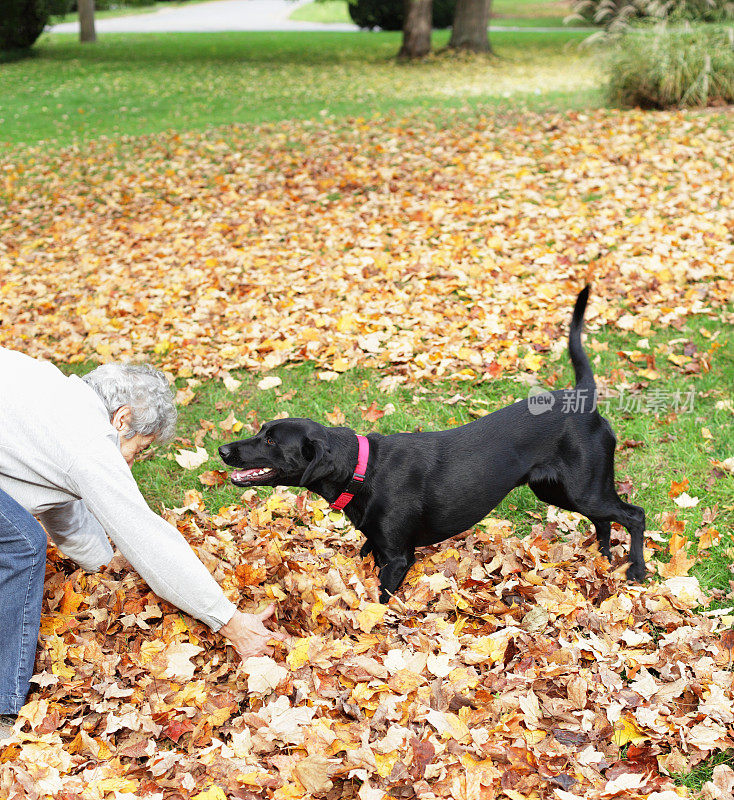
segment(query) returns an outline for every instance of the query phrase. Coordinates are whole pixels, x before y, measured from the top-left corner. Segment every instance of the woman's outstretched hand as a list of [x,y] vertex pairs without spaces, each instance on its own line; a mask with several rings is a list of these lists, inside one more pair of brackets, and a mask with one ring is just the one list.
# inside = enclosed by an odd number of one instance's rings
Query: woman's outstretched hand
[[260,655],[268,655],[272,653],[272,647],[268,646],[268,642],[273,639],[280,641],[284,641],[288,638],[285,634],[268,629],[263,623],[273,615],[275,607],[271,605],[263,611],[256,614],[249,614],[237,611],[229,622],[218,630],[226,637],[242,659]]

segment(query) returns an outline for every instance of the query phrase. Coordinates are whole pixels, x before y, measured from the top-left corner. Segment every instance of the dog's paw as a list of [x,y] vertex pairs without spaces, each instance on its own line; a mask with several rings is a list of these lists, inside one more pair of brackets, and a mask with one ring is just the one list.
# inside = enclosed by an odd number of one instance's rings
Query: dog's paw
[[362,546],[359,554],[361,558],[366,558],[372,551],[372,546],[368,539]]
[[640,583],[644,581],[647,574],[647,571],[644,562],[640,563],[631,563],[628,568],[626,575],[628,581]]

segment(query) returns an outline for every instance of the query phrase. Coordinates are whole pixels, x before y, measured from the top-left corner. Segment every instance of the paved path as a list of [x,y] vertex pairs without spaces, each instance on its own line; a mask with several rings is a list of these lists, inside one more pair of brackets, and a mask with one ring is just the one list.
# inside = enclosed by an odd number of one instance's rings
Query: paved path
[[[214,0],[207,2],[161,9],[154,12],[96,20],[97,33],[200,32],[244,31],[357,31],[359,27],[348,23],[316,23],[288,20],[289,16],[296,7],[306,4],[311,0]],[[564,29],[533,27],[493,27],[489,30],[491,35],[503,32],[556,32]],[[51,32],[79,34],[78,20],[56,24],[50,28]]]
[[[310,0],[213,0],[209,2],[161,9],[154,12],[96,20],[97,33],[193,32],[256,31],[357,31],[357,26],[345,23],[325,24],[288,20],[289,15],[297,8]],[[68,33],[79,33],[78,20],[58,24],[51,27],[51,32]]]

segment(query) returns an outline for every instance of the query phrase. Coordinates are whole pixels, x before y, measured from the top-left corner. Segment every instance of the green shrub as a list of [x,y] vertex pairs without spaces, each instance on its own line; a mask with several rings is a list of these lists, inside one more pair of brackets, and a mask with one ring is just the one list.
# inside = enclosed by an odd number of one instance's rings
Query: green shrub
[[49,19],[49,9],[47,0],[0,0],[0,50],[9,50],[30,48],[43,31]]
[[711,22],[721,22],[734,16],[734,0],[572,0],[572,14],[568,20],[582,20],[602,26],[607,30],[618,31],[641,19],[668,19]]
[[734,30],[721,26],[660,23],[654,26],[632,26],[619,37],[610,57],[609,69],[610,75],[609,91],[611,102],[621,105],[647,108],[696,107],[734,102]]
[[[405,8],[403,0],[349,0],[348,6],[350,15],[355,24],[362,28],[368,29],[379,28],[383,30],[402,30],[405,14]],[[452,26],[456,0],[433,0],[433,28],[438,29],[447,28]]]
[[72,4],[73,0],[48,0],[48,7],[50,16],[55,17],[63,17],[70,13],[72,9]]

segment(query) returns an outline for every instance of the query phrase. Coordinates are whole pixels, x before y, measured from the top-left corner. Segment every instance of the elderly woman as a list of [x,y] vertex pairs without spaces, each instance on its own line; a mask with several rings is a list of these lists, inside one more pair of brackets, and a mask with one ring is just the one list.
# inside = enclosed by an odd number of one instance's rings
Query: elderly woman
[[285,638],[267,629],[263,623],[274,612],[272,607],[255,616],[238,612],[177,530],[149,509],[129,470],[136,456],[154,442],[172,438],[177,414],[165,376],[149,366],[103,365],[82,378],[64,376],[55,366],[0,347],[0,716],[0,739],[24,703],[29,690],[39,629],[47,542],[46,531],[60,550],[89,572],[101,569],[113,556],[108,536],[156,594],[224,635],[243,658],[268,651],[267,640]]

